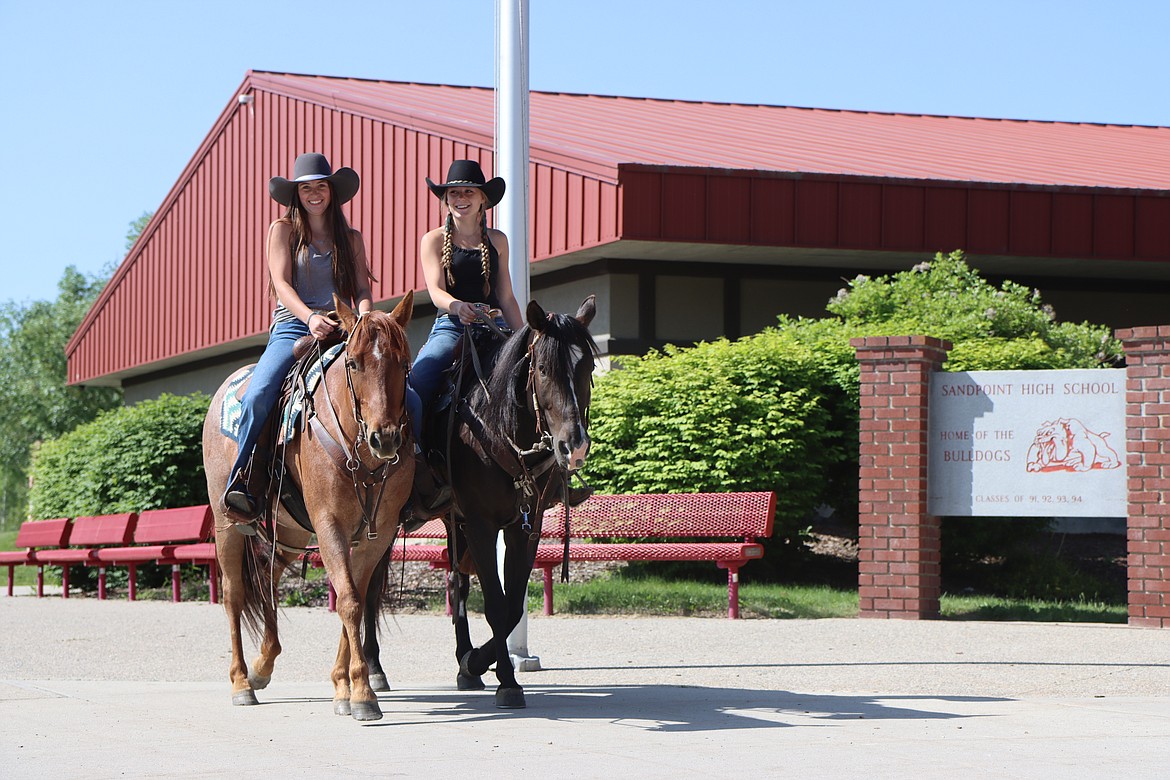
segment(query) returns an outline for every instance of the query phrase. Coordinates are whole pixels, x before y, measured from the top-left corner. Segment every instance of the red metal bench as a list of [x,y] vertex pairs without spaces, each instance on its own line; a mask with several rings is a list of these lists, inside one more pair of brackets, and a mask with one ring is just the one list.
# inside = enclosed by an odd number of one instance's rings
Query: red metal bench
[[[595,495],[570,512],[569,561],[709,561],[728,571],[728,617],[739,618],[739,568],[764,554],[759,540],[772,534],[776,499],[775,492],[723,493],[622,495]],[[541,542],[538,548],[534,566],[544,571],[544,614],[553,615],[553,570],[564,561],[564,509],[559,504],[544,513]],[[435,568],[449,569],[443,522],[434,519],[394,544],[392,561],[425,561]]]
[[76,518],[73,522],[68,548],[38,551],[36,558],[39,563],[49,565],[58,565],[62,567],[62,598],[68,598],[70,587],[69,573],[72,565],[98,566],[98,597],[104,599],[106,594],[106,569],[96,558],[97,550],[102,547],[128,544],[132,538],[138,515],[133,512]]
[[[568,552],[569,561],[709,561],[728,571],[728,618],[739,618],[738,571],[746,562],[763,557],[763,547],[757,540],[769,537],[772,533],[776,499],[775,492],[620,495],[595,495],[571,511],[569,524],[571,536]],[[538,547],[534,568],[544,569],[544,614],[553,615],[553,569],[561,565],[565,555],[564,544],[542,542]],[[544,513],[541,538],[563,538],[563,508],[559,506]]]
[[[172,566],[172,595],[175,602],[181,601],[180,565],[184,562],[214,563],[214,546],[205,547],[212,535],[213,517],[209,504],[188,507],[145,511],[139,514],[133,538],[134,545],[99,549],[95,554],[97,560],[107,565],[127,566],[129,570],[128,597],[131,601],[136,599],[137,567],[145,562]],[[175,552],[183,548],[186,558],[178,558]]]
[[7,594],[10,598],[14,592],[14,570],[16,565],[37,565],[37,597],[43,596],[44,576],[44,564],[37,561],[36,557],[41,548],[62,548],[68,543],[72,525],[68,518],[48,520],[28,521],[22,523],[15,541],[15,546],[26,548],[22,550],[0,551],[0,565],[6,566],[8,571]]

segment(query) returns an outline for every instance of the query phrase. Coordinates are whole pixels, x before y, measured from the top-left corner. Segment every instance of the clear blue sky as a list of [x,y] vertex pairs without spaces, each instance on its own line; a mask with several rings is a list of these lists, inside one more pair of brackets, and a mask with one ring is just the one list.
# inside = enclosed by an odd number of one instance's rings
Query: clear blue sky
[[[494,86],[494,0],[144,1],[0,0],[0,65],[5,76],[0,90],[1,208],[13,220],[4,243],[0,301],[51,300],[67,264],[94,275],[122,259],[128,225],[144,212],[156,210],[249,69],[480,86]],[[966,116],[1170,126],[1167,41],[1170,4],[1159,0],[981,0],[961,3],[944,0],[724,0],[701,3],[696,0],[530,0],[530,85],[537,90]]]

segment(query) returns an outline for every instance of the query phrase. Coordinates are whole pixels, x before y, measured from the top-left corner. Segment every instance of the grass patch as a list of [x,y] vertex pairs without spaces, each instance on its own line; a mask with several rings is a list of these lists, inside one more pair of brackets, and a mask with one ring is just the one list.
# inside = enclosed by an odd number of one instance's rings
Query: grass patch
[[[655,577],[628,578],[609,575],[582,582],[554,583],[554,610],[559,615],[640,615],[722,617],[728,613],[726,584],[668,580]],[[1071,601],[1022,600],[988,596],[944,595],[940,602],[941,618],[952,620],[1127,623],[1126,605],[1083,600]],[[740,613],[743,618],[796,619],[851,618],[858,615],[859,603],[856,590],[816,585],[784,584],[745,584],[740,587]],[[539,614],[543,608],[543,585],[538,582],[529,582],[528,605],[530,614]],[[482,614],[482,597],[478,587],[473,587],[469,600],[469,610]],[[441,600],[435,606],[442,609]]]
[[940,600],[940,610],[942,618],[960,620],[1059,622],[1127,623],[1128,618],[1127,605],[1085,600],[1065,601],[1055,601],[1012,599],[989,596],[952,596],[944,594]]
[[[562,614],[603,615],[637,614],[693,616],[726,616],[728,609],[727,584],[662,579],[657,577],[626,578],[610,576],[579,583],[554,583],[554,610]],[[766,618],[815,618],[856,616],[858,605],[857,591],[841,591],[822,586],[793,586],[773,584],[745,584],[740,587],[739,597],[741,617]],[[543,609],[543,586],[539,583],[529,583],[529,609],[538,612]]]

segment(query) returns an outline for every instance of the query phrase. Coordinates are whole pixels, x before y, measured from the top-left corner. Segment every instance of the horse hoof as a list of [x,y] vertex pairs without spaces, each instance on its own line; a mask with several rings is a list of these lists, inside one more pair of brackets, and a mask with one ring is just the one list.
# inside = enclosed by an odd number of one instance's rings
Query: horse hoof
[[253,690],[243,690],[232,694],[232,704],[235,706],[248,706],[257,705],[258,701]]
[[341,715],[348,716],[352,714],[350,699],[336,699],[333,701],[334,707],[334,713],[337,715]]
[[526,704],[523,689],[519,687],[514,688],[498,688],[495,694],[495,703],[497,708],[510,709],[516,709],[525,708]]
[[458,691],[473,691],[484,690],[485,686],[480,676],[470,674],[461,671],[457,676],[456,682]]
[[377,702],[357,702],[352,704],[352,716],[354,720],[361,721],[370,721],[379,720],[384,716]]
[[477,671],[472,669],[470,665],[474,651],[469,651],[460,658],[459,665],[459,674],[469,677],[478,677],[487,670],[487,666]]
[[271,680],[271,676],[261,676],[249,674],[248,679],[249,684],[253,690],[262,690],[267,687]]
[[371,688],[375,691],[379,691],[383,692],[390,691],[391,687],[385,674],[381,673],[374,673],[369,676],[369,681]]

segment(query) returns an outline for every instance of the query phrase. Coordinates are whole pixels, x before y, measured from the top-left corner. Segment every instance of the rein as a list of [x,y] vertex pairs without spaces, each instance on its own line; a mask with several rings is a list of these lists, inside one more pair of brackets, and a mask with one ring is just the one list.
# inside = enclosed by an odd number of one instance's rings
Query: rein
[[[498,466],[512,477],[514,486],[517,491],[517,510],[522,522],[522,530],[533,535],[533,524],[531,520],[533,497],[537,506],[544,506],[546,496],[556,480],[548,479],[538,493],[537,480],[555,468],[559,473],[564,510],[565,546],[569,544],[568,472],[557,467],[551,434],[546,430],[543,411],[536,389],[536,364],[534,349],[542,334],[536,332],[527,347],[525,358],[529,363],[526,390],[530,395],[536,423],[537,440],[532,447],[523,450],[507,432],[496,435],[489,431],[481,418],[471,407],[465,397],[458,405],[458,413],[470,432]],[[568,581],[568,557],[567,550],[562,565],[562,581]],[[473,349],[470,325],[465,328],[465,348]],[[475,365],[479,381],[490,401],[478,361]],[[501,438],[507,445],[508,450],[498,445]],[[538,455],[538,460],[530,465],[529,459]]]
[[[350,393],[353,417],[358,428],[350,448],[345,441],[344,430],[331,397],[325,375],[321,380],[326,402],[337,430],[341,437],[340,443],[328,430],[315,412],[309,415],[309,425],[323,448],[341,472],[350,477],[358,503],[362,510],[362,519],[367,528],[366,539],[373,540],[378,538],[377,515],[384,492],[390,467],[399,462],[399,455],[371,469],[361,459],[359,450],[366,438],[367,426],[361,415],[360,405],[353,382],[352,371],[352,360],[349,354],[349,343],[363,322],[364,314],[359,316],[357,324],[343,342],[346,346],[344,361],[347,388]],[[318,360],[322,359],[320,343],[316,342]]]

